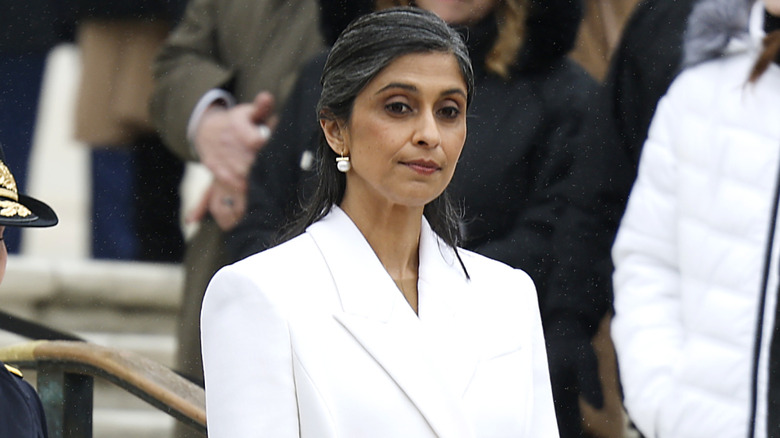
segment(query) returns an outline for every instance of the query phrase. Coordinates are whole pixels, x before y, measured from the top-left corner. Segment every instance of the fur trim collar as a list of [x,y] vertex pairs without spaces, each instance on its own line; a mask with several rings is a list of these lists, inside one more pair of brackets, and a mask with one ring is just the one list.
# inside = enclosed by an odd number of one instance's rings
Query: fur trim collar
[[[749,43],[752,37],[763,37],[754,34],[762,31],[763,13],[763,2],[751,0],[699,0],[694,7],[688,20],[688,24],[684,39],[684,52],[683,65],[687,67],[712,59],[720,57],[732,51],[734,45],[745,48],[745,43]],[[756,24],[751,22],[756,20],[750,15],[753,6],[753,16],[760,15],[760,23]]]

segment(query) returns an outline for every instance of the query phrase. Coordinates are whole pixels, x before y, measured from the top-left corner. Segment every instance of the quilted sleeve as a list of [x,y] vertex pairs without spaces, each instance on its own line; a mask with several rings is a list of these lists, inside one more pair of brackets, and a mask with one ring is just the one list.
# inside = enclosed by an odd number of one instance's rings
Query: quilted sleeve
[[613,278],[615,316],[612,323],[612,335],[617,353],[626,409],[638,428],[647,436],[656,436],[660,420],[660,409],[671,400],[674,392],[673,373],[674,365],[681,353],[684,335],[681,314],[680,276],[677,255],[677,196],[678,172],[675,151],[676,130],[682,125],[678,102],[682,97],[683,87],[673,88],[660,102],[641,156],[638,177],[630,195],[626,212],[622,220],[612,252],[615,269]]

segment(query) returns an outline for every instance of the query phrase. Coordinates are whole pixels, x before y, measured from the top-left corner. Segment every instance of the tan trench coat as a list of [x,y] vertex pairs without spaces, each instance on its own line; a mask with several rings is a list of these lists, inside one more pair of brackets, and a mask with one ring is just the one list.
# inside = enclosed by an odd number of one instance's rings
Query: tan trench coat
[[153,87],[152,64],[154,58],[170,30],[170,24],[164,20],[122,19],[89,19],[79,25],[77,39],[80,52],[82,68],[75,119],[75,138],[91,145],[100,146],[123,145],[129,144],[140,135],[153,132],[154,128],[150,122],[148,103]]

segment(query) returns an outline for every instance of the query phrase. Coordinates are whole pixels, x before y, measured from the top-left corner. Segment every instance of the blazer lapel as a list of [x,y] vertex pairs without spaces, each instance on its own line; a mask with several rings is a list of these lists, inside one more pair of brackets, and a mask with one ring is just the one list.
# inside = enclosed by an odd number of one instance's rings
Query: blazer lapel
[[441,363],[436,352],[430,351],[433,340],[427,335],[427,331],[406,301],[359,230],[341,209],[334,207],[331,213],[306,230],[314,239],[330,269],[334,283],[339,294],[343,312],[333,315],[364,349],[387,373],[406,394],[437,435],[443,437],[472,437],[473,433],[460,404],[461,393],[454,391],[450,381],[442,373],[442,368],[431,364]]
[[480,364],[522,347],[521,333],[495,324],[507,321],[498,316],[502,311],[490,307],[496,300],[485,299],[490,287],[507,287],[503,285],[492,285],[485,281],[485,273],[479,271],[479,266],[470,266],[471,274],[478,278],[480,286],[475,287],[466,275],[452,248],[447,246],[430,228],[424,221],[420,242],[419,295],[419,319],[433,339],[432,347],[438,359],[446,364],[444,374],[453,390],[461,398],[468,389]]
[[480,359],[481,346],[485,341],[475,329],[483,325],[476,320],[478,313],[474,307],[480,303],[474,299],[470,285],[453,249],[445,244],[431,229],[428,223],[424,220],[420,242],[420,262],[418,287],[419,319],[433,339],[432,348],[438,360],[444,364],[444,374],[452,390],[460,399],[466,390],[475,372]]

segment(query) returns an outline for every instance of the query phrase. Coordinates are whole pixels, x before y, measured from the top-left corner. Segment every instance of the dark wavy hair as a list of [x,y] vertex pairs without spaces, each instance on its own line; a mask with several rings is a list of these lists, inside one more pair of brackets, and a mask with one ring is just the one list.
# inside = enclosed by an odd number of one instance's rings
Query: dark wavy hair
[[[351,23],[341,34],[330,51],[321,77],[322,91],[316,108],[319,120],[337,120],[346,122],[350,120],[355,99],[368,83],[393,61],[404,55],[429,52],[450,53],[455,56],[467,88],[467,108],[472,101],[474,90],[474,76],[467,48],[461,36],[433,13],[418,8],[403,7],[382,10],[361,17]],[[314,194],[304,203],[302,212],[282,235],[282,240],[287,240],[304,232],[306,228],[326,215],[333,206],[341,203],[345,190],[347,176],[337,170],[335,164],[336,154],[329,146],[322,132],[320,132],[317,171],[317,184]],[[424,214],[434,231],[451,247],[456,247],[462,241],[460,209],[455,207],[446,190],[441,195],[424,207]]]

